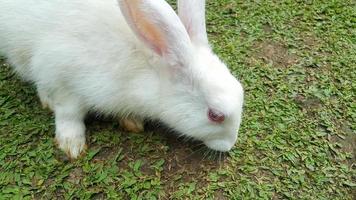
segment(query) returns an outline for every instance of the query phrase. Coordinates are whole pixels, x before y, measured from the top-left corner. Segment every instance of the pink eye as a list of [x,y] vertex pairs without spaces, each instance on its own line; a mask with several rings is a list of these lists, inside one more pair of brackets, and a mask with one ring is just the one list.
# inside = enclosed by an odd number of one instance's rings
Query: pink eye
[[211,109],[209,109],[208,112],[208,117],[210,121],[217,123],[222,123],[225,119],[225,115],[222,113],[218,111]]

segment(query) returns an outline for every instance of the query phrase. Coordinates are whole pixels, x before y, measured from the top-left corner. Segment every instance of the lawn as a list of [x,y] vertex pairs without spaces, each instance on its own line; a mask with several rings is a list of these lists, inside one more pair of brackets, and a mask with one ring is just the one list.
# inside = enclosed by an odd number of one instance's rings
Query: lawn
[[69,161],[62,152],[54,146],[54,119],[50,111],[42,109],[38,98],[32,85],[21,81],[11,71],[4,57],[0,63],[0,199],[78,199],[237,199],[356,199],[356,131],[356,3],[352,0],[263,0],[259,1],[227,0],[209,0],[207,7],[207,19],[209,38],[216,52],[229,66],[233,74],[242,81],[245,91],[245,99],[243,121],[236,147],[222,158],[197,147],[195,143],[187,142],[152,124],[147,132],[136,134],[123,132],[115,119],[98,119],[94,114],[86,120],[89,149],[86,155],[76,161]]

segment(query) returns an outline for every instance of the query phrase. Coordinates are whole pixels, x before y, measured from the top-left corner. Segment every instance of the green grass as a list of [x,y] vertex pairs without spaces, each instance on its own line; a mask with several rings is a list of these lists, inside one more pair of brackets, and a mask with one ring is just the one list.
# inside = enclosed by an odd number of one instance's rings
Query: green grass
[[240,79],[245,89],[245,103],[243,121],[238,142],[227,158],[219,162],[205,157],[203,153],[193,153],[194,146],[158,131],[135,134],[122,132],[116,121],[88,120],[88,141],[90,148],[85,157],[71,163],[54,145],[54,119],[50,112],[42,109],[33,86],[20,81],[12,72],[3,59],[0,70],[0,199],[66,198],[101,199],[111,198],[138,199],[332,199],[355,199],[356,104],[355,100],[356,76],[356,4],[353,0],[308,1],[296,1],[292,0],[268,1],[217,0],[208,2],[208,26],[209,36],[215,50],[230,67],[234,75]]

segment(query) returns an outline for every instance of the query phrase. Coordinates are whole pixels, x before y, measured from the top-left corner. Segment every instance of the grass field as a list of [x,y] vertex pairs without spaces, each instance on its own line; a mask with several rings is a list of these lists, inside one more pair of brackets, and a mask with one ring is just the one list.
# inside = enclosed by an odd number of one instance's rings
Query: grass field
[[88,118],[87,123],[87,140],[90,148],[85,156],[74,162],[68,161],[64,154],[54,146],[54,119],[50,111],[42,109],[33,86],[20,81],[11,71],[5,59],[0,60],[0,199],[77,199],[218,199],[356,199],[356,163],[355,159],[356,133],[356,5],[354,0],[307,0],[303,1],[287,0],[263,0],[259,1],[227,0],[209,0],[207,8],[207,18],[209,37],[215,50],[245,86],[245,100],[243,120],[237,146],[222,159],[217,159],[195,148],[195,143],[187,143],[153,126],[150,131],[139,134],[122,132],[116,120]]

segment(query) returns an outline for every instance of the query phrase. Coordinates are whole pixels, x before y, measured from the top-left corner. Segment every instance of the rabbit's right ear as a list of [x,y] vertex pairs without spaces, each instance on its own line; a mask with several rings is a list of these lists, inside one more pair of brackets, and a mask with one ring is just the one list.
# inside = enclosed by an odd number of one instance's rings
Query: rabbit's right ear
[[205,0],[178,0],[178,14],[186,29],[190,37],[192,42],[199,45],[209,45],[208,43],[208,39],[206,30],[205,13]]
[[172,8],[167,4],[165,0],[118,0],[120,8],[128,24],[142,42],[144,43],[157,54],[165,59],[170,65],[184,65],[190,60],[192,48],[190,39],[186,31],[184,26]]

